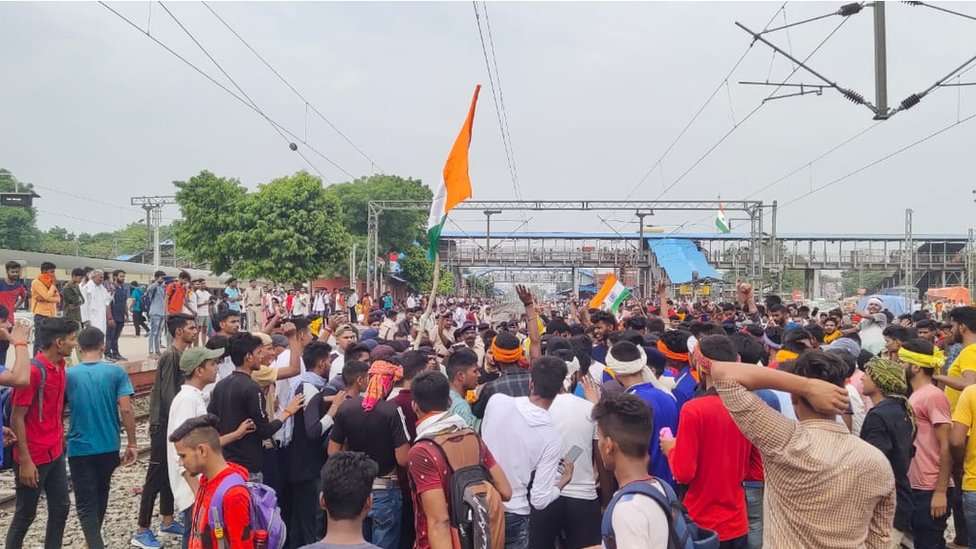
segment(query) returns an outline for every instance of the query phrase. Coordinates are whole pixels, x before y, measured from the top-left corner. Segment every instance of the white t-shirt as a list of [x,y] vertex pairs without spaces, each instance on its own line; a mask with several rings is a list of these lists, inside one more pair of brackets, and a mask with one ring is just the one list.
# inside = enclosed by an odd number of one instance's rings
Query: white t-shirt
[[211,296],[210,292],[206,290],[195,290],[193,295],[196,307],[196,316],[209,316],[209,303]]
[[573,446],[579,446],[584,452],[575,460],[572,480],[563,488],[561,495],[575,499],[592,500],[597,499],[596,480],[593,465],[593,442],[596,437],[596,425],[591,418],[593,404],[585,399],[569,394],[562,393],[556,396],[549,409],[554,425],[561,437],[562,445],[562,455],[566,456]]
[[[657,502],[642,494],[630,494],[622,497],[615,506],[613,511],[612,522],[617,548],[667,549],[669,531],[667,518],[662,508]],[[651,484],[663,492],[659,484],[655,481]]]
[[[287,379],[276,381],[276,414],[282,413],[292,399],[297,389],[301,382],[301,376],[306,370],[303,359],[300,358],[300,372],[297,376]],[[280,442],[282,446],[288,446],[292,439],[294,420],[291,416],[283,422],[282,428],[275,432],[272,438]],[[286,348],[275,360],[271,365],[274,369],[288,368],[291,357],[291,350]]]
[[[559,480],[558,465],[562,457],[560,436],[554,427],[549,412],[531,403],[527,397],[514,398],[497,392],[489,399],[482,424],[482,438],[508,479],[512,488],[512,498],[504,504],[506,512],[526,516],[530,515],[530,496],[532,507],[543,510],[560,496],[557,486]],[[526,490],[534,470],[535,475],[531,494]]]
[[207,414],[207,401],[204,392],[190,385],[184,384],[172,401],[169,412],[167,430],[167,468],[170,486],[173,494],[176,511],[182,512],[194,504],[194,494],[183,476],[184,468],[180,465],[174,442],[168,442],[169,436],[188,419]]

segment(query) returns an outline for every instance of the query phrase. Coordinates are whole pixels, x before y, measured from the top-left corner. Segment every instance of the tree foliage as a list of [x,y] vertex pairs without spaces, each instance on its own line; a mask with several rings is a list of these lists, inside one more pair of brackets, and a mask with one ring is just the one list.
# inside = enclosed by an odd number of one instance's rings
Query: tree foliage
[[[36,227],[36,211],[32,208],[25,208],[0,206],[0,248],[20,250],[37,250],[39,232]],[[21,182],[9,171],[5,169],[0,169],[0,192],[30,191],[34,188],[31,184]]]
[[[367,208],[368,202],[372,200],[417,200],[428,201],[432,199],[432,191],[419,180],[391,175],[375,175],[357,179],[351,182],[332,185],[327,189],[327,193],[338,198],[342,208],[342,222],[347,231],[354,235],[366,237],[368,215]],[[423,241],[427,215],[427,210],[402,210],[400,211],[384,211],[380,217],[379,234],[379,251],[381,255],[390,250],[404,251],[416,241]]]
[[[400,260],[401,274],[416,291],[423,293],[429,293],[431,289],[433,276],[433,263],[427,259],[426,249],[419,246],[414,245],[404,252],[404,257]],[[453,274],[442,267],[438,287],[438,294],[443,295],[452,294],[455,289]]]
[[892,275],[892,272],[876,271],[863,272],[865,271],[848,270],[841,273],[841,277],[844,295],[849,296],[856,295],[858,289],[863,288],[867,290],[867,293],[871,293],[880,288],[882,282],[888,277]]
[[345,261],[350,237],[340,221],[341,209],[339,200],[325,191],[319,179],[303,171],[260,185],[256,192],[248,192],[238,180],[219,177],[206,170],[184,182],[174,182],[178,189],[176,199],[182,211],[183,220],[176,228],[177,244],[188,251],[193,260],[210,263],[213,272],[228,272],[244,278],[263,278],[284,282],[303,282],[333,270]]

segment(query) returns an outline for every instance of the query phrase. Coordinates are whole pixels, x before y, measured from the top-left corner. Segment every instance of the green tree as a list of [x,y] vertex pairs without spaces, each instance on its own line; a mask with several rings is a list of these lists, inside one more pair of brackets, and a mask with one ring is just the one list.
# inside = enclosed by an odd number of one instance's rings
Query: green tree
[[[404,252],[404,257],[400,260],[401,274],[416,291],[423,293],[429,293],[431,289],[433,276],[433,263],[427,259],[426,249],[419,246],[414,245]],[[452,273],[442,267],[438,287],[438,294],[443,295],[452,294],[455,290],[454,278]]]
[[[32,208],[27,208],[0,206],[0,248],[19,250],[36,250],[39,242],[39,232],[36,227],[36,211]],[[0,192],[15,192],[20,191],[25,192],[33,190],[32,184],[20,182],[10,171],[0,168]]]
[[[409,200],[428,201],[432,199],[432,191],[419,180],[391,175],[373,175],[345,183],[331,185],[326,192],[339,198],[342,208],[342,223],[350,234],[363,237],[367,236],[368,202],[372,200]],[[427,210],[384,211],[380,216],[379,235],[379,251],[381,255],[391,249],[402,251],[410,247],[414,241],[423,241],[427,215]]]
[[867,290],[867,293],[871,293],[879,288],[884,279],[892,275],[892,272],[876,271],[863,272],[863,271],[850,270],[841,272],[841,278],[843,286],[843,291],[845,296],[851,296],[856,295],[858,289],[863,288]]
[[228,272],[244,278],[265,278],[282,282],[302,282],[320,276],[345,262],[350,238],[340,221],[341,207],[338,199],[325,191],[319,179],[303,171],[260,185],[256,192],[250,193],[236,180],[219,177],[209,172],[203,172],[187,181],[175,183],[178,189],[176,199],[181,208],[183,220],[175,229],[177,244],[195,260],[209,263],[213,272]]

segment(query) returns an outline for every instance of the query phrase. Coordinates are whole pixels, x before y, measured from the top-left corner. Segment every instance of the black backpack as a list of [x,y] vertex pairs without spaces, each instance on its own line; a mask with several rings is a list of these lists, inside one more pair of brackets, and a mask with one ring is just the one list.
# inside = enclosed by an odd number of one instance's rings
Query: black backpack
[[471,429],[463,429],[459,431],[434,436],[417,442],[427,442],[438,449],[449,469],[449,484],[447,492],[453,549],[496,549],[504,546],[504,507],[500,496],[491,481],[491,477],[481,460],[481,441]]

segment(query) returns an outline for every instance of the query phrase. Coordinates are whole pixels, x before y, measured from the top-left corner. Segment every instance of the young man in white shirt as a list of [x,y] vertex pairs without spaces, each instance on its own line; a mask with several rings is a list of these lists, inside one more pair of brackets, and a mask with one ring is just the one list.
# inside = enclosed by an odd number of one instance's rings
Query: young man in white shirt
[[482,425],[482,438],[509,480],[512,488],[512,499],[505,503],[505,549],[529,549],[530,509],[543,510],[560,496],[560,491],[572,480],[574,465],[563,460],[561,439],[553,424],[549,409],[553,401],[562,388],[567,372],[565,361],[555,357],[541,357],[534,362],[531,369],[530,396],[513,398],[498,392],[488,403]]
[[210,306],[211,294],[206,288],[204,279],[201,278],[193,281],[195,289],[192,294],[191,301],[193,302],[195,310],[195,320],[198,326],[199,344],[202,346],[206,344],[211,326],[210,319]]
[[[597,491],[597,478],[595,464],[599,459],[595,451],[596,425],[591,416],[594,403],[566,391],[574,386],[578,375],[587,375],[579,371],[578,362],[574,362],[575,371],[570,374],[549,408],[553,424],[561,439],[561,456],[568,456],[573,451],[574,472],[570,482],[562,490],[559,498],[545,509],[532,511],[530,525],[530,547],[554,547],[557,538],[564,538],[567,549],[597,546],[601,543],[600,525],[601,509]],[[551,338],[546,352],[567,362],[577,360],[570,342],[562,338]]]
[[[190,347],[184,351],[180,358],[179,366],[185,377],[186,382],[174,398],[170,407],[166,437],[167,441],[172,433],[188,419],[207,414],[207,404],[203,388],[216,381],[217,369],[216,361],[224,354],[222,349],[213,350],[202,347]],[[169,482],[174,498],[175,511],[181,515],[185,530],[181,547],[186,549],[189,541],[192,509],[199,479],[185,470],[181,465],[173,442],[167,442],[166,454]],[[233,432],[220,437],[221,446],[237,440],[254,430],[254,422],[248,418]]]
[[[624,487],[633,482],[645,482],[664,493],[660,482],[648,476],[649,456],[647,450],[649,437],[655,436],[651,408],[638,397],[627,393],[606,397],[594,406],[592,416],[597,425],[598,448],[601,459],[607,470],[613,473],[620,487]],[[612,512],[611,521],[614,539],[611,545],[620,548],[669,549],[669,521],[662,507],[648,496],[637,494],[626,494],[607,513]],[[604,539],[604,546],[609,546]]]

